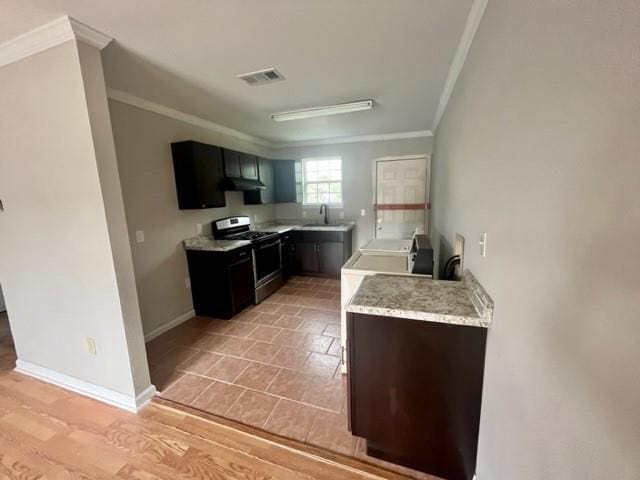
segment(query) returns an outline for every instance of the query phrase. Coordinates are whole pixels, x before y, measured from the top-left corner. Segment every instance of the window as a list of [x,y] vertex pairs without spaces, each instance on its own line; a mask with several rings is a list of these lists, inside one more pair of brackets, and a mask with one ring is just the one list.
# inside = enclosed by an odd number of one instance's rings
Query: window
[[342,179],[341,158],[337,157],[329,158],[315,158],[303,160],[303,185],[304,205],[313,205],[328,204],[341,205],[343,200],[342,197]]

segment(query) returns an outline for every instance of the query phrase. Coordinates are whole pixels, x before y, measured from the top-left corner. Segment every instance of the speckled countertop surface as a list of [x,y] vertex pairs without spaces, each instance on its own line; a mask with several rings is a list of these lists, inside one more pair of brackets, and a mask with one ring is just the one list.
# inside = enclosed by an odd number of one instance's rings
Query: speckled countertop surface
[[250,244],[250,241],[244,240],[216,240],[211,236],[200,236],[185,240],[184,245],[185,249],[190,250],[213,251],[224,252]]
[[269,222],[253,226],[251,230],[262,231],[274,231],[279,233],[283,233],[294,230],[299,231],[348,231],[354,228],[356,221],[344,220],[326,225],[320,223],[316,223],[312,220],[276,220],[278,221]]
[[415,277],[379,274],[365,277],[357,291],[346,307],[347,312],[396,317],[443,323],[482,327],[489,327],[493,314],[493,302],[470,272],[466,271],[462,281],[457,282]]

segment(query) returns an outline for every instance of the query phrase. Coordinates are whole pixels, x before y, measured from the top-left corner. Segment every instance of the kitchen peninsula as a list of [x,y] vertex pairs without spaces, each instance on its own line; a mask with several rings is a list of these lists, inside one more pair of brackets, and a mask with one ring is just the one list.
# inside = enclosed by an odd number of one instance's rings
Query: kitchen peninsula
[[369,455],[452,480],[471,480],[475,469],[482,390],[486,336],[493,314],[493,302],[470,272],[466,271],[461,282],[442,281],[421,277],[382,274],[365,277],[356,293],[347,306],[347,345],[350,369],[348,373],[350,426],[353,434],[365,438]]

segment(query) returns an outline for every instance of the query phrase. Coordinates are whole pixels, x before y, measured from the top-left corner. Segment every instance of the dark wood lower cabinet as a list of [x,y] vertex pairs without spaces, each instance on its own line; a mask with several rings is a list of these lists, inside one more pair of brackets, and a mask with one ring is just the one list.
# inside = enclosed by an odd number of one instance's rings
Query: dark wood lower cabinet
[[347,317],[349,368],[349,414],[352,433],[367,440],[368,453],[372,456],[432,474],[448,480],[471,480],[475,471],[487,329],[397,318],[349,313]]
[[251,251],[247,248],[241,248],[226,252],[220,252],[189,250],[187,255],[194,309],[197,315],[225,318],[230,318],[247,306],[253,303],[255,294],[253,269]]
[[299,231],[293,232],[295,267],[296,272],[301,274],[340,278],[341,269],[352,254],[352,230],[346,232],[336,231]]

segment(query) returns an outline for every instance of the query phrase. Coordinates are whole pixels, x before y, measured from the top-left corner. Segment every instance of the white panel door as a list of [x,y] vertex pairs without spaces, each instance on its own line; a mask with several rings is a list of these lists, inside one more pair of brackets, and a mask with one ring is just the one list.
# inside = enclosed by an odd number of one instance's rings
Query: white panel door
[[425,230],[428,185],[428,166],[427,157],[420,158],[380,160],[376,161],[376,238],[383,239],[411,238],[417,228]]

